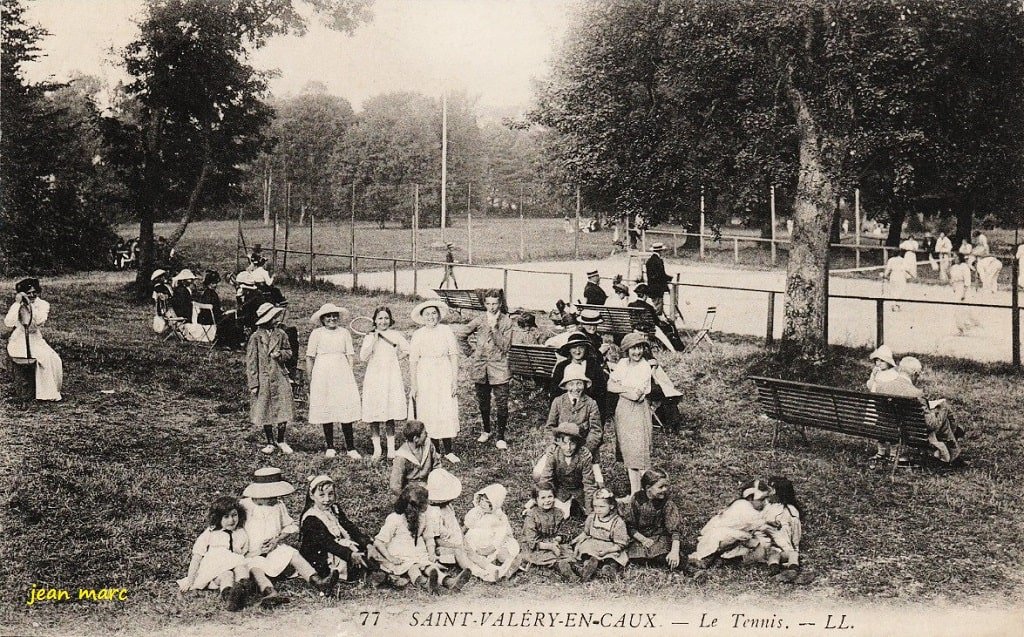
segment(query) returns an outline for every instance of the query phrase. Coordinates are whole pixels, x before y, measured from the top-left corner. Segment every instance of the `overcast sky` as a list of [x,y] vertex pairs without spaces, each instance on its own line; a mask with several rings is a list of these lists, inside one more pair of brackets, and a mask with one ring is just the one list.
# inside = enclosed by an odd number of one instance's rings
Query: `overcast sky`
[[[579,0],[375,0],[373,21],[348,37],[314,24],[305,37],[278,38],[253,56],[256,67],[280,69],[280,76],[271,81],[271,92],[279,97],[297,93],[310,81],[323,82],[330,92],[349,99],[357,109],[366,98],[383,92],[409,90],[438,96],[445,86],[478,96],[482,111],[516,111],[530,102],[532,77],[544,77],[555,47],[564,35],[572,10]],[[43,56],[38,63],[26,69],[32,79],[52,78],[63,81],[76,72],[95,75],[113,85],[122,77],[110,49],[126,45],[136,33],[133,21],[141,14],[142,0],[33,0],[27,17],[53,34],[41,42]]]

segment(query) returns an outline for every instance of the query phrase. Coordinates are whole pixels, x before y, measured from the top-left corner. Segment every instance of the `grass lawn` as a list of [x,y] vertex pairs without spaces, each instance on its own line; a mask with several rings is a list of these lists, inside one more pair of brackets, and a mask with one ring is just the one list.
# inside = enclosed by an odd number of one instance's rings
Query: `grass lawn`
[[[206,506],[216,493],[240,493],[252,471],[268,461],[258,451],[262,433],[248,423],[242,355],[162,342],[148,328],[149,307],[128,304],[119,284],[102,276],[44,282],[44,297],[54,305],[45,336],[65,360],[64,402],[18,408],[7,375],[3,375],[1,486],[6,497],[0,550],[5,555],[0,633],[96,634],[247,620],[263,612],[256,608],[229,617],[214,594],[178,595],[174,580],[186,572],[192,543],[202,529]],[[699,579],[634,569],[618,580],[571,587],[534,572],[494,587],[474,581],[462,597],[636,599],[652,596],[729,599],[736,596],[832,598],[861,602],[1021,604],[1024,509],[1020,495],[1023,385],[1008,368],[926,358],[927,393],[950,398],[959,418],[971,425],[965,448],[971,467],[958,471],[916,470],[891,483],[887,472],[866,467],[872,444],[859,440],[811,431],[809,447],[790,434],[772,451],[770,425],[761,421],[745,375],[756,372],[859,388],[869,373],[864,351],[839,350],[829,370],[778,369],[754,342],[726,339],[712,355],[666,355],[664,362],[684,395],[681,412],[702,434],[689,444],[660,431],[655,434],[655,463],[667,469],[685,519],[684,550],[689,552],[703,523],[735,497],[738,485],[752,476],[789,475],[807,509],[802,559],[819,577],[799,594],[769,580],[761,570],[717,567]],[[529,497],[530,468],[549,439],[542,426],[548,402],[530,393],[531,385],[515,384],[512,395],[509,453],[472,443],[479,416],[470,383],[463,377],[459,397],[463,428],[455,449],[464,462],[455,469],[465,486],[456,511],[464,516],[474,491],[496,480],[510,488],[505,510],[518,528],[522,503]],[[385,490],[387,466],[323,457],[320,427],[295,423],[288,434],[296,454],[271,459],[301,491],[285,499],[294,518],[300,514],[304,477],[330,471],[349,516],[375,534],[391,506]],[[385,296],[355,296],[327,286],[289,288],[290,322],[298,326],[303,345],[311,329],[306,317],[330,299],[365,317],[375,305],[390,304],[403,330],[411,330],[410,299]],[[287,613],[315,611],[326,606],[431,602],[425,593],[345,588],[342,601],[323,600],[301,584],[285,583],[283,589],[296,598]],[[32,584],[58,588],[123,587],[129,590],[128,602],[75,602],[24,604]],[[613,464],[609,435],[602,450],[606,477],[620,495],[628,485],[622,466]],[[368,429],[359,427],[356,444],[364,453],[369,447]]]

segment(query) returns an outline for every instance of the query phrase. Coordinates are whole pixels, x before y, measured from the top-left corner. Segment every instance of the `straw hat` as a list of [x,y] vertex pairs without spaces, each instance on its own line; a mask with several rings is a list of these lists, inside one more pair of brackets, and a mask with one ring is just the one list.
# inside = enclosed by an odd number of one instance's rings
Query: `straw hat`
[[155,281],[161,277],[167,274],[166,270],[160,269],[156,269],[151,275],[151,281]]
[[247,486],[242,495],[251,498],[268,498],[281,497],[292,493],[296,490],[291,484],[283,480],[281,469],[274,467],[265,467],[255,471],[253,481]]
[[561,389],[566,389],[566,384],[571,381],[582,381],[585,383],[585,387],[588,387],[593,383],[583,372],[579,370],[578,366],[569,366],[569,368],[559,385]]
[[191,280],[195,280],[196,276],[192,272],[190,269],[186,268],[180,271],[172,280],[173,283],[177,283],[181,281]]
[[262,303],[259,307],[257,311],[256,325],[261,325],[271,320],[275,317],[284,312],[284,308],[279,307],[269,303]]
[[869,360],[880,360],[887,363],[892,367],[896,367],[896,364],[892,350],[886,345],[884,344],[880,346],[869,355]]
[[429,307],[433,307],[437,308],[442,319],[447,315],[448,311],[447,305],[439,299],[430,299],[420,303],[411,310],[411,317],[414,322],[420,325],[425,325],[426,322],[422,315],[423,311]]
[[898,367],[899,371],[909,374],[913,374],[920,373],[923,368],[922,363],[916,357],[906,356],[900,360]]
[[570,358],[570,350],[575,347],[580,346],[584,346],[588,348],[592,348],[593,344],[587,336],[581,333],[577,332],[570,335],[568,339],[558,350],[560,355],[566,358]]
[[587,278],[598,277],[599,277],[599,271],[595,269],[595,270],[588,271],[586,274]]
[[623,337],[620,347],[623,352],[627,352],[632,348],[638,345],[644,345],[648,343],[648,340],[646,336],[637,332],[631,332]]
[[665,248],[664,244],[661,242],[656,242],[651,246],[651,250],[655,252],[659,252],[664,250]]
[[439,468],[431,471],[428,476],[427,481],[428,499],[435,502],[447,502],[456,499],[462,493],[462,485],[460,480],[455,476],[443,468]]
[[553,429],[553,433],[555,436],[562,435],[570,436],[578,440],[582,438],[578,425],[574,423],[561,423]]
[[321,320],[325,315],[334,313],[338,314],[343,319],[349,315],[349,311],[332,303],[329,302],[322,305],[310,318],[310,323],[317,325],[321,324]]
[[577,323],[581,325],[597,325],[602,323],[601,313],[597,310],[591,309],[584,309],[577,317]]

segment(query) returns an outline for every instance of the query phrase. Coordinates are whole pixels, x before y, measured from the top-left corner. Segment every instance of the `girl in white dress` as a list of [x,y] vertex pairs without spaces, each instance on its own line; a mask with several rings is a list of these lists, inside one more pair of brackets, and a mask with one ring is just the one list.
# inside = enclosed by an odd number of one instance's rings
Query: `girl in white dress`
[[220,496],[210,506],[206,528],[194,543],[188,574],[177,582],[182,592],[193,590],[219,589],[229,611],[238,611],[244,607],[247,598],[249,570],[245,556],[249,549],[248,536],[243,528],[245,521],[245,511],[234,497]]
[[13,358],[35,358],[35,396],[37,400],[58,401],[62,399],[61,392],[63,377],[62,359],[44,340],[40,328],[48,319],[50,304],[38,297],[42,286],[37,278],[27,278],[17,283],[15,301],[11,306],[4,319],[4,326],[15,329],[8,340],[7,347],[8,354]]
[[367,362],[363,385],[362,408],[362,422],[370,423],[373,448],[373,460],[379,460],[381,456],[380,430],[383,424],[386,431],[388,460],[395,457],[395,421],[407,419],[407,404],[404,384],[398,357],[409,355],[409,343],[401,333],[393,329],[394,321],[391,311],[388,307],[378,307],[373,314],[375,328],[364,337],[360,351],[360,360]]
[[459,431],[457,394],[458,362],[458,346],[454,335],[448,326],[439,323],[448,308],[440,301],[435,299],[422,302],[412,310],[412,320],[423,326],[413,334],[410,344],[410,395],[414,410],[410,417],[422,421],[438,452],[442,454],[453,454],[452,441]]
[[388,515],[383,526],[374,540],[374,546],[382,557],[380,565],[382,570],[390,575],[395,584],[411,583],[422,586],[428,586],[433,591],[437,590],[442,574],[437,564],[435,534],[428,523],[428,492],[421,484],[410,484],[403,489],[394,506],[393,512]]
[[[912,272],[906,256],[894,256],[889,259],[882,274],[883,278],[887,278],[890,285],[890,295],[894,298],[901,298],[906,295],[907,283],[908,279],[915,278],[916,275]],[[895,303],[890,305],[892,311],[898,311],[901,307]],[[916,269],[916,259],[913,264],[914,271]]]
[[916,252],[920,249],[920,244],[912,235],[899,244],[899,248],[904,251],[903,257],[905,261],[905,265],[912,278],[917,278],[917,256]]
[[349,457],[354,460],[361,460],[361,455],[355,450],[353,425],[360,417],[360,396],[352,368],[354,361],[354,348],[350,333],[340,325],[342,315],[348,315],[347,311],[331,303],[326,303],[309,320],[322,326],[312,330],[307,347],[307,368],[310,372],[308,421],[312,424],[322,424],[327,448],[324,457],[335,458],[333,423],[340,421]]

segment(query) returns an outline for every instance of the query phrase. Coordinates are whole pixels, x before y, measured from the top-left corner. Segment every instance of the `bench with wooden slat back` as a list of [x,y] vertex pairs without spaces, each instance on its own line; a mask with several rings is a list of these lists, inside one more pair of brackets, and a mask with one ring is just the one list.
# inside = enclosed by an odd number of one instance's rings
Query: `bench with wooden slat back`
[[452,289],[435,289],[434,291],[438,296],[442,300],[451,308],[457,310],[467,309],[481,311],[485,311],[484,303],[479,290],[471,289],[464,290]]
[[653,335],[658,325],[658,320],[653,308],[623,307],[613,307],[602,305],[593,305],[581,304],[576,306],[581,311],[588,309],[596,310],[601,313],[602,323],[597,327],[598,332],[622,335],[635,331]]
[[930,449],[924,407],[919,399],[856,391],[779,379],[750,376],[758,391],[758,402],[768,417],[776,421],[772,444],[776,443],[780,422],[803,427],[811,427],[854,436],[921,449]]
[[549,379],[554,369],[557,359],[558,348],[540,346],[515,344],[510,346],[509,355],[509,368],[511,373],[516,376]]

